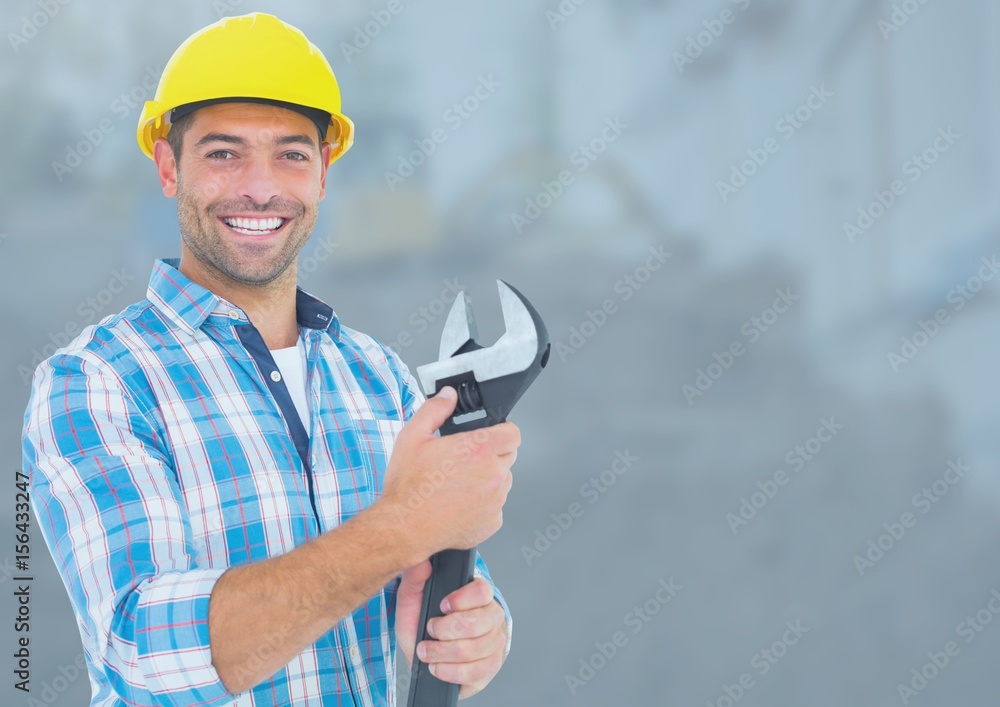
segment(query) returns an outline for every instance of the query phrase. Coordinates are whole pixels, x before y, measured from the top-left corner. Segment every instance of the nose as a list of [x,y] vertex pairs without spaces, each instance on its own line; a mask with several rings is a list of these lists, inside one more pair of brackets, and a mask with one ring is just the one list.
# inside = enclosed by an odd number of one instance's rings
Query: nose
[[246,157],[246,162],[241,174],[238,189],[239,195],[260,204],[266,204],[281,194],[281,188],[271,161],[269,157],[260,156]]

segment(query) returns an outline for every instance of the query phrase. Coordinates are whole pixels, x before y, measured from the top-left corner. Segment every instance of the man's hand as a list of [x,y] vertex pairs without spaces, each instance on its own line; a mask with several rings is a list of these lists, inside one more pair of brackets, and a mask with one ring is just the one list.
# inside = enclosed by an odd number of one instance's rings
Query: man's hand
[[[473,581],[445,597],[442,608],[444,615],[428,621],[428,633],[434,640],[422,641],[417,647],[418,657],[429,666],[430,672],[442,681],[460,684],[459,698],[463,699],[481,691],[498,672],[506,657],[507,627],[504,610],[494,598],[492,587],[484,578],[476,577]],[[431,562],[427,560],[404,572],[397,595],[396,618],[396,636],[408,663],[412,664],[424,587],[431,574]]]
[[471,549],[484,542],[503,525],[502,511],[513,482],[511,468],[516,459],[520,438],[520,429],[510,421],[487,427],[440,437],[435,433],[456,408],[455,388],[448,386],[436,395],[426,400],[402,428],[397,436],[385,473],[381,497],[374,505],[389,512],[399,526],[405,526],[410,547],[408,565],[413,565],[443,549]]
[[422,605],[424,587],[431,574],[432,565],[429,559],[404,571],[396,596],[395,629],[398,644],[406,656],[407,665],[412,667],[414,646],[419,628],[419,618]]

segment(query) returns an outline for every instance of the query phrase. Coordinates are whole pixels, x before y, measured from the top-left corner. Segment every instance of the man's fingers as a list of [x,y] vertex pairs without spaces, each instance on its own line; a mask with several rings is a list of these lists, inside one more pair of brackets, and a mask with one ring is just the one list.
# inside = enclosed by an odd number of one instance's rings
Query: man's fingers
[[[435,433],[446,420],[451,417],[457,403],[457,395],[452,386],[446,386],[435,395],[425,400],[402,429],[411,430],[422,438],[433,437]],[[451,398],[446,391],[451,391]]]
[[498,613],[489,605],[474,609],[457,612],[433,618],[428,621],[428,633],[431,638],[438,640],[456,640],[480,637],[499,627],[504,620],[502,608],[497,604]]
[[[466,663],[429,663],[429,669],[434,676],[443,681],[463,685],[461,692],[463,697],[477,692],[498,672],[497,662],[500,658],[495,655],[479,660]],[[470,688],[466,694],[466,686]]]
[[414,591],[423,591],[423,587],[432,574],[432,566],[430,560],[428,559],[403,571],[401,586]]
[[521,436],[519,428],[512,422],[507,421],[490,427],[492,447],[498,455],[508,454],[515,451],[521,443]]
[[488,427],[458,432],[448,437],[449,441],[460,454],[481,445],[492,453],[499,456],[513,452],[517,449],[521,441],[520,429],[512,422],[506,421]]
[[418,656],[426,663],[463,663],[477,661],[488,657],[505,647],[505,638],[502,632],[498,630],[476,638],[455,640],[431,640],[418,642]]
[[509,469],[511,468],[516,461],[517,457],[517,451],[516,449],[512,452],[502,454],[498,457],[503,464]]
[[447,614],[487,606],[493,598],[493,590],[489,583],[481,577],[475,577],[473,581],[448,594],[442,601],[441,611]]

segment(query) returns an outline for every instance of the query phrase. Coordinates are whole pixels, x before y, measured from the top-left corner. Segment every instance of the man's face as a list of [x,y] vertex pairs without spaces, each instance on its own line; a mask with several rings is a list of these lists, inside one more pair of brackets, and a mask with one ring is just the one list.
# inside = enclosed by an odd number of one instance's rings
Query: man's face
[[324,143],[321,149],[315,124],[305,116],[285,108],[252,103],[220,103],[196,110],[183,142],[179,163],[175,163],[166,140],[157,140],[155,156],[165,195],[177,197],[179,225],[184,255],[190,254],[209,275],[220,273],[235,282],[250,286],[268,284],[295,266],[296,257],[315,227],[320,202],[325,197],[325,182],[330,146]]

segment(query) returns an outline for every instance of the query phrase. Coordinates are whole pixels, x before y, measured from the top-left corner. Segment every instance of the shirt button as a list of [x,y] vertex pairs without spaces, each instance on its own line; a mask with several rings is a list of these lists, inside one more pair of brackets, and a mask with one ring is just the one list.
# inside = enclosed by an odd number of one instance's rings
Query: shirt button
[[351,658],[353,662],[358,663],[360,660],[360,651],[356,645],[351,645],[349,649],[349,653]]
[[270,376],[272,380],[272,381],[277,382],[281,380],[281,375],[279,371],[276,370],[271,372]]
[[240,319],[240,315],[238,311],[234,310],[230,310],[229,315],[229,317],[233,320],[238,320]]

